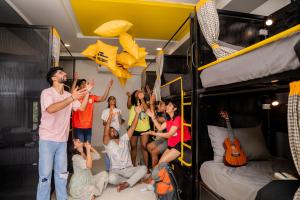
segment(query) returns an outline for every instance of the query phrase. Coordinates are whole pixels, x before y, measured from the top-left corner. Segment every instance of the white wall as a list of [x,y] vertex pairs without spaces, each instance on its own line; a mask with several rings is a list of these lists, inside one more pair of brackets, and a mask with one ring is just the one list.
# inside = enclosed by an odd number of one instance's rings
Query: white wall
[[[91,79],[95,79],[95,86],[93,90],[94,94],[102,96],[102,95],[107,87],[108,81],[112,78],[114,82],[113,86],[110,91],[109,95],[115,96],[117,100],[117,105],[121,110],[126,121],[124,126],[122,128],[122,133],[126,132],[128,118],[127,99],[126,92],[129,91],[131,92],[141,87],[141,75],[135,75],[130,79],[128,79],[126,85],[123,87],[120,85],[118,79],[109,72],[104,72],[98,73],[96,69],[97,65],[93,61],[81,60],[76,61],[75,71],[79,73],[79,78],[84,78],[88,80]],[[94,108],[93,124],[92,139],[92,146],[102,146],[103,127],[101,117],[102,110],[107,107],[107,102],[102,102],[100,103],[95,103]]]

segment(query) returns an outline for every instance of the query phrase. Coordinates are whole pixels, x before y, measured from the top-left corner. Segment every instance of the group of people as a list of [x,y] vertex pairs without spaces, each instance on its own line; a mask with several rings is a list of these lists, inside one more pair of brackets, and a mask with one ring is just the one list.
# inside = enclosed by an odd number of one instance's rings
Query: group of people
[[[60,66],[49,70],[46,77],[51,87],[42,91],[41,98],[41,123],[39,129],[39,179],[37,195],[38,200],[50,199],[50,194],[52,170],[54,169],[54,176],[56,195],[58,200],[68,199],[67,184],[68,177],[67,164],[67,143],[70,126],[70,117],[72,112],[72,124],[74,136],[73,142],[74,152],[72,159],[74,172],[69,182],[69,195],[71,199],[82,199],[91,200],[100,196],[108,184],[115,185],[118,192],[133,186],[138,182],[146,178],[151,169],[163,162],[171,162],[180,156],[181,126],[182,122],[179,105],[174,102],[166,103],[162,101],[157,102],[154,94],[147,90],[150,100],[145,101],[145,93],[141,90],[136,90],[131,94],[127,92],[128,99],[127,104],[129,111],[127,132],[122,134],[120,128],[124,121],[120,110],[116,104],[116,98],[112,96],[108,97],[109,92],[113,84],[111,79],[102,97],[90,93],[94,86],[93,80],[88,82],[84,79],[80,79],[76,76],[70,93],[64,90],[64,84],[67,79],[67,75]],[[103,122],[103,143],[105,150],[105,160],[108,170],[93,176],[91,171],[93,160],[100,159],[100,154],[91,145],[94,102],[106,102],[106,98],[109,106],[103,110],[101,118]],[[137,144],[140,137],[141,151],[143,158],[143,165],[137,163]],[[184,142],[189,143],[191,138],[188,128],[184,126]],[[149,141],[150,136],[155,136],[154,141]],[[148,166],[150,152],[152,163]]]

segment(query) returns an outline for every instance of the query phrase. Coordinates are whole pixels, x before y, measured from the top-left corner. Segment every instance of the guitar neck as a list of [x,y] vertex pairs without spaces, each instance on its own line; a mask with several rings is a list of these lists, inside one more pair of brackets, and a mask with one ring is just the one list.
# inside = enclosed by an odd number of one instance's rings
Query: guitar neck
[[234,141],[234,137],[233,130],[230,123],[229,118],[226,118],[226,121],[227,129],[230,141],[233,142]]

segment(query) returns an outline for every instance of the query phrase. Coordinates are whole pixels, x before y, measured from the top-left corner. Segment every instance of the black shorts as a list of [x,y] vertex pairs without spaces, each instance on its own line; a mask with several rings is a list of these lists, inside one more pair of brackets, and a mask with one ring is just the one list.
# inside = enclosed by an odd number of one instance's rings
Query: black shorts
[[[146,131],[134,131],[132,136],[137,136],[137,137],[141,136],[142,133],[150,131],[150,129]],[[129,126],[127,130],[130,128]]]
[[[174,149],[175,149],[180,152],[181,152],[181,142],[180,142],[174,146],[173,147],[169,146],[168,147],[169,150]],[[190,140],[186,142],[183,143],[190,145],[191,145],[191,141]]]

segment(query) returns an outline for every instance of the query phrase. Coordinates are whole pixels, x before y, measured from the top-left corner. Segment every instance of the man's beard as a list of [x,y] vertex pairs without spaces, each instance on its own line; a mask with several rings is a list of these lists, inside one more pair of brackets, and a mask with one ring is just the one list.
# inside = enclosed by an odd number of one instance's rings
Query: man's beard
[[62,77],[59,81],[59,83],[62,83],[63,84],[67,82],[67,78],[66,77]]

